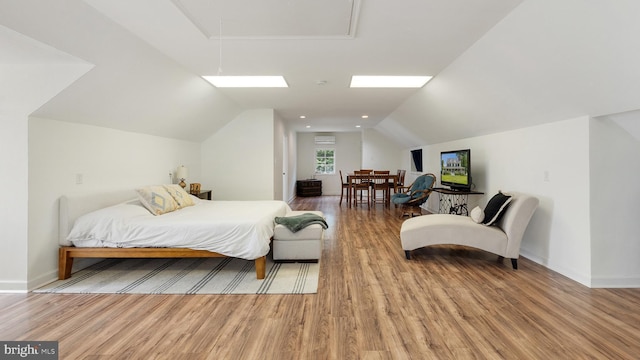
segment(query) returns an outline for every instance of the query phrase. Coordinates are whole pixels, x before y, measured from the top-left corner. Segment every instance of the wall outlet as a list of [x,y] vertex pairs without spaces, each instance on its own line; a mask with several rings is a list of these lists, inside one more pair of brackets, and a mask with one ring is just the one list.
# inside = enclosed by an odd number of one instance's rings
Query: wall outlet
[[544,182],[549,182],[550,180],[550,175],[548,170],[545,170],[544,173],[544,178],[543,176]]
[[83,174],[79,173],[77,174],[76,175],[76,184],[83,184]]

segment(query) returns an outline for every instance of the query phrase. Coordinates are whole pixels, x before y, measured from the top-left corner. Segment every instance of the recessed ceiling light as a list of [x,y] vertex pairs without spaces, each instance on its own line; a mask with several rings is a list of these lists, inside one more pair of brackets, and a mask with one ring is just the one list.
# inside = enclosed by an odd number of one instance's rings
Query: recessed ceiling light
[[311,126],[309,125],[307,125],[306,128],[311,128]]
[[432,77],[430,76],[359,76],[353,75],[351,82],[350,87],[355,88],[419,88],[425,85]]
[[307,117],[304,115],[300,115],[299,117],[300,119],[304,119]]
[[361,125],[357,125],[354,127],[359,128],[361,127]]
[[362,115],[361,118],[366,119],[370,116],[367,115]]
[[288,87],[288,86],[283,76],[203,76],[203,78],[215,86],[220,88],[225,87],[266,87]]

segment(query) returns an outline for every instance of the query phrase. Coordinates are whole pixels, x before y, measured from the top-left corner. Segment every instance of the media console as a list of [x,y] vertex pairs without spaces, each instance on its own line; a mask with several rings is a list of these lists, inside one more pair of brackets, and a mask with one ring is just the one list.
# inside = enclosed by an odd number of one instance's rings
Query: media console
[[304,180],[296,180],[296,195],[301,197],[318,196],[322,196],[322,181],[315,179],[308,179]]
[[468,195],[481,195],[485,194],[482,192],[467,190],[455,190],[444,188],[434,188],[433,191],[439,193],[439,213],[454,214],[468,216]]

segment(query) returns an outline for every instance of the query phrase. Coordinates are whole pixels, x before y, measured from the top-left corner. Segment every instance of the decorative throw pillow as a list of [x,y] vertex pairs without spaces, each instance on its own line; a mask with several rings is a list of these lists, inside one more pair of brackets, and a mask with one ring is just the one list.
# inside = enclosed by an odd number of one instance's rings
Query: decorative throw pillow
[[488,226],[493,225],[498,222],[507,207],[512,200],[511,196],[503,194],[504,193],[500,192],[491,198],[484,210],[484,218],[483,223]]
[[179,208],[177,203],[171,195],[166,190],[162,185],[155,185],[137,189],[136,190],[139,199],[144,206],[154,215],[160,215],[177,210]]
[[178,208],[182,208],[195,205],[193,199],[180,185],[176,184],[171,184],[167,185],[162,185],[167,191],[174,199],[178,203]]
[[481,223],[484,219],[484,215],[485,217],[484,211],[478,206],[477,206],[471,211],[470,215],[471,219],[476,223]]

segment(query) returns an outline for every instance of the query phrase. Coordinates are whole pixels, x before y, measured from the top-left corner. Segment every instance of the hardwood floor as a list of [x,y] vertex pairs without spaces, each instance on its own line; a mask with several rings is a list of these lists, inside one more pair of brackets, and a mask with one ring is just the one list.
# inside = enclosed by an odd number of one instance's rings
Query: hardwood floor
[[329,225],[325,238],[318,293],[307,295],[110,295],[0,294],[0,340],[59,340],[60,359],[501,359],[635,359],[640,355],[640,289],[589,289],[522,257],[517,271],[512,270],[509,262],[498,263],[496,256],[469,248],[443,246],[417,250],[409,262],[400,247],[399,230],[402,222],[393,209],[385,209],[379,204],[371,208],[338,206],[339,196],[296,199],[291,208],[303,210],[319,209],[326,214]]

